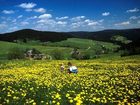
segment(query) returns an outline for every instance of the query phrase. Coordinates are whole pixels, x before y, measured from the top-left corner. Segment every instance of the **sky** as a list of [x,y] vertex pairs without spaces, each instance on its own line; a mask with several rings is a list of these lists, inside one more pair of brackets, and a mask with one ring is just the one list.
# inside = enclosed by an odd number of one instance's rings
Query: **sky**
[[0,0],[0,33],[4,33],[11,32],[23,29],[31,29],[43,31],[54,31],[60,32],[81,31],[97,31],[109,29],[123,29],[140,28],[140,0]]

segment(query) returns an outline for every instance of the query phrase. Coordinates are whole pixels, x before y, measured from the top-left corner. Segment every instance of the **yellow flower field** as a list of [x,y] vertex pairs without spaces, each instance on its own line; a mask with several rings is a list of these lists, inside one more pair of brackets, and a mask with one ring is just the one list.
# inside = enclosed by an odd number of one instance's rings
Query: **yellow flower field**
[[110,105],[111,104],[115,105],[116,104],[120,105],[124,104],[129,105],[140,105],[140,66],[139,59],[131,59],[127,58],[127,59],[112,61],[114,60],[107,61],[103,61],[99,60],[99,61],[94,60],[84,61],[70,61],[78,67],[78,74],[69,74],[66,72],[60,72],[59,63],[63,63],[66,65],[68,61],[66,60],[56,61],[58,60],[50,61],[8,61],[0,64],[0,105],[97,105],[106,104]]

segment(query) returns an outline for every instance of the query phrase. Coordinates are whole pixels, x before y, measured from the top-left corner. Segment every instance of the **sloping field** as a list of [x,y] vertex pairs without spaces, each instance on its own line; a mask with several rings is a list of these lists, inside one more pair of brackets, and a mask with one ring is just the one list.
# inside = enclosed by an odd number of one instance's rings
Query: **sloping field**
[[42,105],[46,104],[53,105],[70,105],[68,104],[75,105],[86,105],[109,104],[140,104],[140,81],[139,83],[140,77],[140,56],[133,56],[125,58],[110,60],[104,60],[100,59],[96,60],[80,61],[70,61],[78,67],[78,74],[67,74],[67,68],[65,72],[60,72],[59,63],[63,63],[67,66],[68,61],[64,60],[58,61],[57,60],[53,61],[17,61],[0,61],[0,68],[0,104],[4,105],[7,104],[21,104],[19,105],[25,104]]

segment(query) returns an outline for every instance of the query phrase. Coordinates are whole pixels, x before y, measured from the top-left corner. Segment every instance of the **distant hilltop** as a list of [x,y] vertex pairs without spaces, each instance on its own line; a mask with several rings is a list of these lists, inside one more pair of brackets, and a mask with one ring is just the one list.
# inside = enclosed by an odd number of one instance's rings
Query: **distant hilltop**
[[68,38],[80,38],[96,40],[101,41],[109,42],[111,41],[111,37],[116,35],[120,35],[125,37],[130,40],[135,41],[139,41],[140,39],[140,28],[136,28],[138,29],[126,29],[116,30],[114,29],[110,30],[106,30],[94,32],[88,32],[84,31],[83,33],[82,31],[76,32],[56,32],[44,31],[40,31],[29,29],[25,29],[9,33],[0,34],[0,39],[1,41],[5,41],[14,42],[12,41],[22,39],[39,40],[45,42],[50,41],[55,42],[63,40],[66,40]]

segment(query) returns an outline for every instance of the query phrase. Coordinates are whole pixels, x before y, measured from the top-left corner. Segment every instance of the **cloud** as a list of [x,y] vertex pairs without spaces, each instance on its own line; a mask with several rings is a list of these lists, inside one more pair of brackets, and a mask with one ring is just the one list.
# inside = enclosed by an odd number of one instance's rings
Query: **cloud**
[[140,20],[136,23],[140,24]]
[[44,24],[56,24],[56,21],[52,19],[40,19],[42,20],[38,20],[37,23]]
[[97,21],[88,19],[87,19],[83,22],[87,23],[88,26],[92,26],[101,25],[101,23],[105,20],[103,19]]
[[2,13],[7,14],[11,14],[16,13],[12,10],[3,10]]
[[39,28],[43,27],[42,28],[48,27],[49,29],[52,28],[52,29],[56,26],[57,22],[55,20],[51,19],[42,19],[36,22],[38,23],[37,26]]
[[37,18],[44,19],[46,18],[47,20],[48,18],[52,18],[52,15],[50,14],[43,14],[44,15],[41,15]]
[[133,9],[128,10],[125,12],[129,13],[138,12],[140,10],[137,8],[135,8]]
[[83,28],[87,28],[88,26],[99,25],[98,22],[97,22],[93,20],[88,19],[84,16],[78,16],[71,19],[72,20],[71,27],[74,29],[80,28],[78,29]]
[[101,23],[104,22],[104,19],[102,19],[98,21]]
[[29,24],[30,23],[25,21],[20,23],[22,24],[20,25],[24,26]]
[[88,23],[92,21],[90,19],[86,19],[84,22]]
[[33,19],[38,19],[38,16],[30,16],[32,17],[28,17],[23,21],[28,21],[33,20],[35,22],[37,21]]
[[99,25],[99,22],[95,21],[96,22],[89,22],[88,25],[91,26]]
[[78,17],[74,17],[70,20],[75,21],[79,21],[85,18],[85,16],[76,16]]
[[7,25],[5,22],[0,24],[0,29],[4,29],[8,26]]
[[128,21],[124,21],[126,22],[123,22],[115,24],[117,26],[125,26],[130,24],[130,22]]
[[84,19],[79,19],[81,20],[77,19],[80,21],[71,21],[73,22],[69,24],[71,25],[67,24],[70,25],[68,27],[73,30],[74,28],[75,31],[80,30],[91,30],[95,29],[93,30],[98,29],[96,30],[101,29],[103,29],[102,22],[103,24],[104,19],[98,20],[94,20],[86,18],[82,18]]
[[14,31],[18,29],[18,28],[19,27],[16,26],[9,28],[10,31]]
[[34,9],[35,12],[41,13],[45,13],[47,11],[43,8],[37,8],[39,9]]
[[106,16],[110,15],[110,12],[106,12],[102,13],[102,16]]
[[18,6],[25,9],[30,9],[35,7],[37,4],[33,3],[23,3]]
[[70,18],[67,16],[63,16],[65,17],[56,17],[57,20],[62,20]]
[[20,15],[17,17],[18,19],[23,17],[23,15]]
[[135,20],[140,18],[140,16],[132,16],[128,19],[133,20]]
[[33,17],[28,17],[27,20],[37,19],[39,17],[35,16],[31,16]]
[[68,26],[69,28],[76,31],[79,30],[86,30],[84,31],[89,30],[97,30],[105,28],[102,26],[102,24],[104,20],[103,19],[99,20],[83,19],[85,20],[82,20],[71,23],[72,24]]
[[45,16],[45,17],[44,19],[44,15],[42,19],[42,16],[41,19],[37,21],[37,27],[35,28],[42,28],[40,27],[45,28],[45,27],[52,30],[56,28],[59,29],[57,28],[61,29],[61,27],[65,27],[67,24],[67,22],[65,21],[57,21],[53,19],[51,19]]
[[71,24],[71,28],[75,28],[73,29],[78,28],[80,28],[78,27],[83,26],[83,22],[76,22]]
[[46,23],[46,20],[42,19],[40,20],[38,20],[37,23]]
[[57,24],[60,25],[66,25],[68,23],[63,21],[58,21]]

